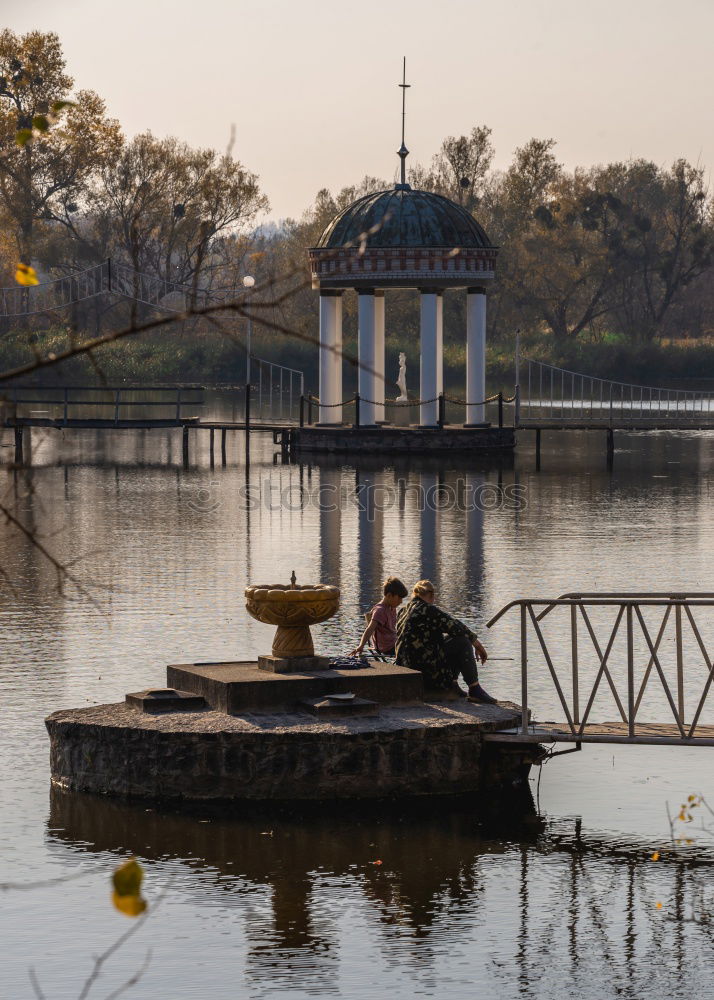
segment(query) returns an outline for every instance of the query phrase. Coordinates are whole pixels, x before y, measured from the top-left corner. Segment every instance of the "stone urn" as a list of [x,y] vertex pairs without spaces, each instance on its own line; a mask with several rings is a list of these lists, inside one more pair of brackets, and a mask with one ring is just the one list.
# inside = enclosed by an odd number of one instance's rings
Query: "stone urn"
[[284,659],[314,657],[314,647],[309,626],[325,621],[334,615],[339,608],[340,588],[321,584],[309,585],[297,585],[294,572],[290,584],[277,584],[249,586],[245,589],[246,609],[252,617],[259,621],[277,626],[272,646],[272,657]]

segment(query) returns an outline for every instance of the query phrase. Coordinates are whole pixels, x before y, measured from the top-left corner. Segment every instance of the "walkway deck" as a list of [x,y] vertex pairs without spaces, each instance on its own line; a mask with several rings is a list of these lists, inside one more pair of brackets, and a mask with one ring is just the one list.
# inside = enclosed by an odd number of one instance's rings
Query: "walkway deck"
[[582,734],[572,732],[567,723],[541,722],[531,724],[526,735],[518,728],[511,728],[485,734],[484,739],[497,742],[521,744],[564,743],[578,744],[583,743],[657,745],[698,746],[714,746],[714,725],[697,725],[697,736],[690,739],[682,738],[677,724],[657,723],[643,723],[638,721],[636,735],[630,737],[627,724],[622,722],[608,722],[587,724]]

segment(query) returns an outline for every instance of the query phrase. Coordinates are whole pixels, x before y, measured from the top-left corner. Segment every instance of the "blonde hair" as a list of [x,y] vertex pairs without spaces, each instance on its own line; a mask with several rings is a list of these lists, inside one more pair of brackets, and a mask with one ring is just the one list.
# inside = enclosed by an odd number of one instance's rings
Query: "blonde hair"
[[412,595],[415,597],[422,597],[426,594],[434,594],[434,586],[432,582],[426,579],[424,579],[417,582],[412,589]]

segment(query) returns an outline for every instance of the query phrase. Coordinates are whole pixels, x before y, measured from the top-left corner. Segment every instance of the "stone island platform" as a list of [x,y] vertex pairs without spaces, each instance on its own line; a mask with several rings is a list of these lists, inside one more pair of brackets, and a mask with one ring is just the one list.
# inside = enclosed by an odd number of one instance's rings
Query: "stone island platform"
[[525,784],[531,764],[541,759],[541,748],[486,741],[484,735],[518,724],[521,709],[515,704],[478,705],[451,694],[424,691],[420,672],[375,661],[359,670],[316,669],[285,673],[272,672],[264,661],[180,664],[167,668],[167,687],[128,694],[124,702],[55,712],[45,721],[50,736],[52,784],[61,789],[166,802],[292,802],[450,796],[486,792],[515,797],[514,789]]

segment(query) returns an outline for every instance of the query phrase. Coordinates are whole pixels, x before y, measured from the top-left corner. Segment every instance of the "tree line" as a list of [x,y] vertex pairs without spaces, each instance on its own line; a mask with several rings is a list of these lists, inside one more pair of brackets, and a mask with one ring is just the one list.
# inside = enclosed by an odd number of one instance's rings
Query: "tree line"
[[[207,290],[238,288],[245,272],[281,288],[273,313],[279,327],[316,336],[318,303],[309,283],[306,253],[333,216],[361,195],[390,187],[393,181],[368,177],[335,193],[323,188],[300,218],[258,227],[270,205],[257,176],[235,158],[232,149],[196,149],[176,138],[159,138],[149,132],[128,139],[97,93],[74,90],[57,34],[36,31],[20,36],[6,29],[0,37],[0,285],[11,285],[18,262],[34,265],[43,279],[72,273],[109,258],[166,280]],[[489,339],[492,344],[510,344],[518,328],[547,354],[581,343],[653,344],[665,338],[705,338],[714,331],[714,204],[707,189],[704,167],[680,159],[666,166],[639,159],[571,170],[559,163],[555,140],[533,138],[517,149],[508,168],[495,170],[491,129],[481,124],[459,137],[447,137],[428,165],[415,163],[407,173],[411,186],[445,195],[472,212],[500,250],[496,281],[489,295]],[[72,316],[28,317],[24,331],[69,325],[94,331],[126,321],[131,306],[104,295],[73,310]],[[394,349],[418,335],[418,307],[415,295],[397,290],[388,296],[388,341]],[[447,360],[462,360],[463,296],[446,295]],[[169,335],[193,346],[196,366],[218,336],[213,325],[194,319]],[[256,336],[259,349],[275,358],[308,361],[309,348],[273,331]],[[356,335],[356,304],[345,296],[347,345]]]

